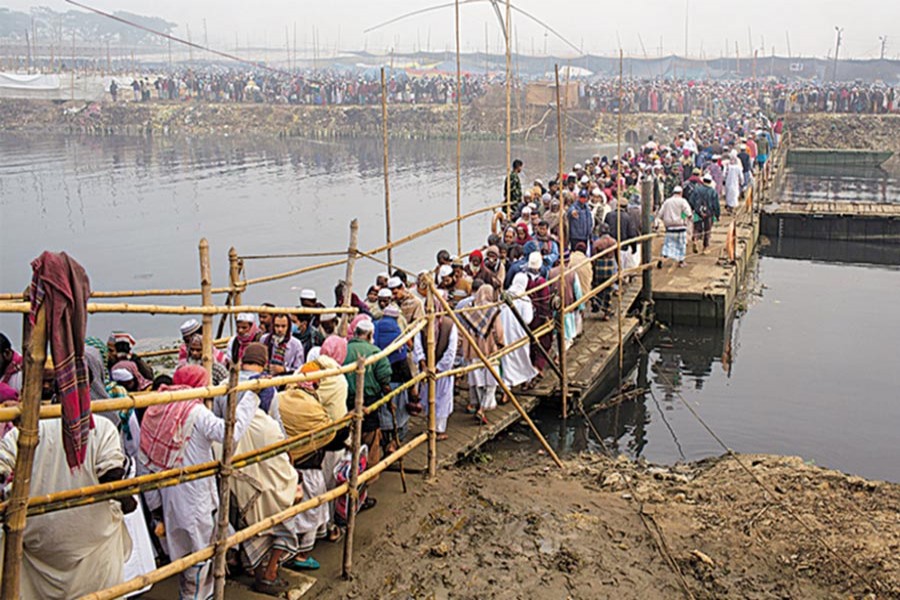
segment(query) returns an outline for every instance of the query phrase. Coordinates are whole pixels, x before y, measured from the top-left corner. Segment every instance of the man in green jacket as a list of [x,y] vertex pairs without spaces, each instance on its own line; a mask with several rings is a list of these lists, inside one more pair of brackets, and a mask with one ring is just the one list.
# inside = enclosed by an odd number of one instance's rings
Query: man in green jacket
[[[392,370],[388,357],[384,357],[374,363],[366,366],[363,384],[364,406],[371,406],[391,390],[390,386]],[[380,349],[372,343],[374,325],[370,319],[364,319],[359,322],[354,332],[354,336],[348,343],[345,365],[354,364],[360,356],[364,358],[380,353]],[[381,459],[380,424],[378,415],[375,411],[364,417],[362,429],[362,442],[368,446],[368,464],[373,465]],[[356,371],[345,374],[348,384],[347,406],[350,411],[354,410],[357,385]]]

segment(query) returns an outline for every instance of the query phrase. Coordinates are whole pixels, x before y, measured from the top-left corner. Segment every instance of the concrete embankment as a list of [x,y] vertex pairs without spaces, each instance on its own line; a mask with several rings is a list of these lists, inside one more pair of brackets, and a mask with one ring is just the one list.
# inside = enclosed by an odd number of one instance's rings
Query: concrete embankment
[[[154,136],[243,135],[318,138],[361,137],[381,138],[382,118],[380,106],[339,106],[323,107],[282,105],[170,102],[152,102],[148,103],[74,102],[59,103],[23,100],[2,100],[0,104],[0,131],[39,132],[71,134]],[[456,109],[454,105],[390,105],[389,110],[389,130],[391,137],[404,139],[451,139],[456,137]],[[619,122],[615,116],[584,110],[569,110],[566,119],[568,140],[595,140],[604,143],[616,143]],[[622,147],[640,145],[651,133],[664,138],[685,125],[685,115],[624,115],[622,121]],[[462,107],[462,132],[466,139],[505,139],[506,116],[504,107],[476,105]],[[550,108],[531,106],[512,110],[511,124],[514,136],[518,141],[556,138],[556,112]]]
[[900,168],[900,114],[884,115],[808,114],[810,115],[789,115],[786,120],[786,127],[792,133],[791,146],[797,148],[850,149],[860,149],[884,151],[891,151],[896,154],[884,166],[888,168]]

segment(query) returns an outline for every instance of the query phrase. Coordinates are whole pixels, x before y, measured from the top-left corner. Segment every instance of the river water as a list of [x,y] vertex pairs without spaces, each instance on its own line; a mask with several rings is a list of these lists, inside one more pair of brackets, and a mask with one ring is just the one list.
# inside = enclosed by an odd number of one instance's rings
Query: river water
[[[87,268],[95,290],[198,287],[197,243],[205,235],[211,244],[214,286],[227,284],[227,251],[232,244],[243,254],[338,251],[347,247],[349,219],[360,218],[360,248],[373,248],[384,242],[384,201],[381,144],[372,140],[329,142],[298,140],[261,142],[248,139],[150,140],[35,136],[0,135],[0,291],[23,290],[30,278],[29,262],[45,249],[68,251]],[[896,369],[897,295],[900,290],[900,257],[893,251],[869,247],[827,247],[781,240],[764,249],[747,312],[721,330],[681,328],[653,333],[645,342],[650,353],[629,362],[630,376],[645,379],[653,393],[593,417],[608,442],[624,452],[659,462],[693,460],[723,452],[682,403],[683,397],[735,451],[797,454],[819,464],[872,477],[900,481],[896,426],[900,421],[900,370]],[[455,215],[455,143],[392,141],[390,178],[394,239]],[[463,148],[463,212],[500,201],[505,156],[504,144],[468,141]],[[295,304],[300,287],[314,287],[328,303],[342,267],[254,287],[245,296],[245,303]],[[89,333],[105,339],[112,328],[126,328],[140,339],[176,338],[181,316],[97,315],[90,318]],[[791,180],[791,191],[826,189],[825,199],[847,194],[874,201],[896,201],[900,195],[894,178],[839,184],[806,178]],[[430,268],[438,248],[456,249],[456,227],[449,226],[395,252],[395,262],[409,269]],[[565,451],[598,447],[574,420],[560,424],[551,408],[537,413],[543,429]],[[525,181],[555,171],[555,144],[535,143],[514,150],[526,162]],[[320,259],[248,260],[248,278],[304,266]],[[463,225],[463,251],[482,243],[490,216],[483,215]],[[0,327],[19,345],[21,318],[3,314]],[[357,281],[370,282],[381,267],[365,260],[358,265]],[[569,163],[591,154],[594,147],[569,147]],[[152,298],[133,301],[178,304],[200,302],[195,296],[176,300]]]

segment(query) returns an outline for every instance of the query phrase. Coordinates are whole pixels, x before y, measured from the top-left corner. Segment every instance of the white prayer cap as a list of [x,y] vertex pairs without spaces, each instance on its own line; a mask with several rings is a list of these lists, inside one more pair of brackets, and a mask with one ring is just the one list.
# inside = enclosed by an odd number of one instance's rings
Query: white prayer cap
[[197,320],[192,318],[184,322],[180,327],[180,331],[183,337],[193,334],[201,329],[201,323]]
[[452,275],[453,271],[449,265],[442,265],[438,272],[438,278],[448,277]]
[[374,331],[374,326],[373,322],[369,319],[362,319],[356,326],[356,332],[362,332],[369,333]]
[[703,176],[702,180],[703,182],[708,184],[713,182],[713,180],[712,176],[708,173]]
[[540,252],[534,251],[529,254],[528,261],[528,268],[533,270],[540,269],[543,264],[543,258]]
[[388,306],[383,310],[383,315],[389,317],[393,317],[397,318],[401,315],[399,308],[395,305],[392,304]]
[[237,313],[236,320],[238,322],[243,322],[256,323],[257,319],[256,314],[247,312]]
[[317,295],[315,291],[311,289],[302,289],[299,296],[301,300],[317,300]]
[[532,196],[532,190],[530,189],[526,189],[523,193],[523,197],[526,198],[531,198]]
[[548,192],[543,195],[541,199],[544,201],[548,202],[552,200],[552,197],[550,193]]
[[544,182],[540,178],[534,180],[534,184],[537,185],[542,186],[543,188]]
[[582,184],[586,184],[589,183],[589,177],[586,175],[582,176],[582,177],[580,181]]
[[594,188],[591,193],[592,193],[592,196],[598,197],[604,194],[603,193],[599,188]]
[[321,323],[322,322],[325,322],[335,320],[338,316],[334,313],[326,313],[321,315],[319,319]]
[[389,288],[381,288],[378,292],[378,297],[381,298],[392,298],[392,294]]
[[577,171],[582,169],[583,168],[581,164],[580,163],[576,163],[574,166],[574,170]]
[[380,272],[376,277],[376,279],[380,278],[389,279],[390,277],[389,273],[385,272]]
[[403,286],[402,280],[398,277],[391,277],[388,281],[388,288],[392,289],[399,288]]
[[524,208],[523,206],[522,213],[524,215],[530,215],[532,211],[532,208],[529,206],[525,206]]
[[129,370],[125,369],[113,369],[110,374],[113,381],[120,383],[128,382],[133,380],[134,378],[133,374]]
[[683,188],[680,186],[676,186],[673,188],[673,192],[676,193],[681,193],[683,192]]

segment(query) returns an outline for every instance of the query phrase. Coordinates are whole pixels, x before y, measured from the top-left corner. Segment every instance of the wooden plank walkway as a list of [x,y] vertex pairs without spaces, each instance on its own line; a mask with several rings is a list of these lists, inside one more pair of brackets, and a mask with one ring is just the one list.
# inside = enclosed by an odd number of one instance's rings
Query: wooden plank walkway
[[851,217],[895,218],[900,217],[900,203],[848,202],[782,202],[778,203],[771,203],[763,207],[764,214],[771,215],[779,215],[794,214]]
[[[715,224],[711,233],[710,247],[706,254],[692,254],[690,242],[684,268],[679,267],[670,261],[664,267],[653,271],[653,296],[657,318],[668,324],[707,325],[723,324],[732,313],[734,301],[757,243],[759,228],[758,222],[746,210],[736,219],[735,265],[725,260],[728,228],[735,218],[724,214],[721,220]],[[659,256],[663,240],[658,238],[654,242],[654,256]]]
[[769,238],[792,238],[847,242],[860,242],[878,244],[900,244],[900,203],[844,202],[793,202],[789,203],[772,203],[764,207],[761,216],[761,232]]
[[[601,381],[604,375],[615,372],[618,361],[618,328],[614,318],[608,321],[602,321],[587,311],[584,323],[584,332],[577,338],[567,354],[567,369],[570,379],[571,393],[576,396],[587,393]],[[467,385],[463,376],[455,396],[454,411],[449,419],[447,429],[448,439],[437,443],[439,468],[449,466],[468,455],[522,418],[511,402],[487,414],[490,424],[482,425],[472,415],[465,413],[468,397]],[[551,369],[547,369],[542,382],[530,392],[517,392],[516,397],[526,411],[530,411],[543,399],[559,395],[559,380]],[[411,452],[404,460],[404,468],[410,472],[423,472],[427,470],[427,445],[423,444]],[[623,305],[629,308],[633,305],[640,292],[640,279],[625,287],[623,293]],[[426,429],[428,420],[423,416],[411,417],[408,438],[412,438]],[[626,341],[633,336],[639,324],[637,318],[623,315],[623,336]]]

